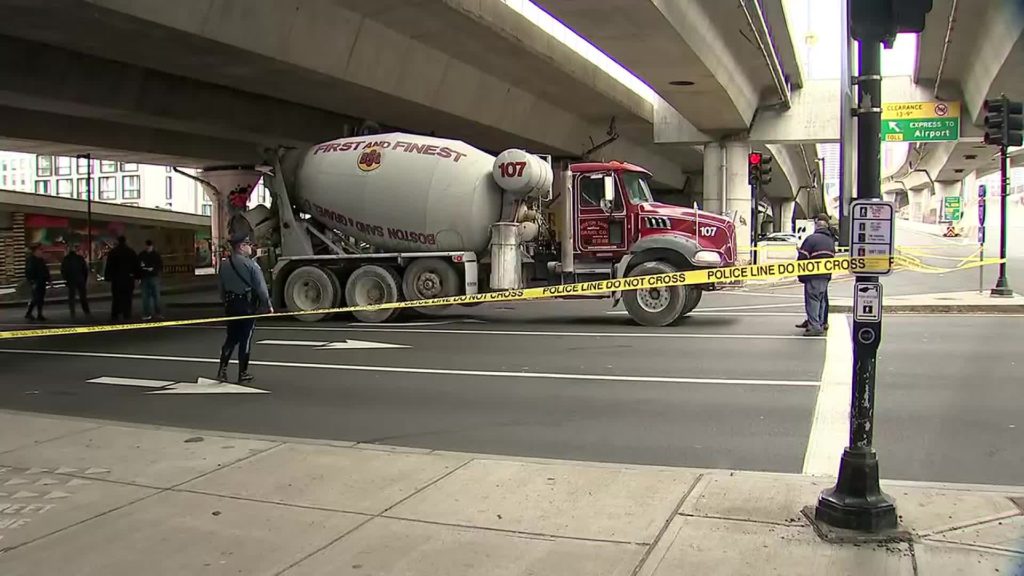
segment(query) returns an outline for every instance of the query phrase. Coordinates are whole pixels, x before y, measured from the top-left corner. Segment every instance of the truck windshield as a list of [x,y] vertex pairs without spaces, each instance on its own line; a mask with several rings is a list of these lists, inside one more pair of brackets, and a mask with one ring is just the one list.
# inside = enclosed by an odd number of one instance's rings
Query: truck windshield
[[628,195],[632,204],[648,203],[653,202],[651,194],[645,179],[641,174],[633,172],[622,172],[622,178]]

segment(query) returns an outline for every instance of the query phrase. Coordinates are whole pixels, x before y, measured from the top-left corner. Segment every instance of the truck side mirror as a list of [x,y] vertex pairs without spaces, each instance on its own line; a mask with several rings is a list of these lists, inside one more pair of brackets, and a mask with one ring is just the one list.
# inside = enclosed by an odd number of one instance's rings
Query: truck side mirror
[[602,208],[607,212],[611,212],[614,205],[615,195],[614,177],[610,175],[603,176],[603,197]]

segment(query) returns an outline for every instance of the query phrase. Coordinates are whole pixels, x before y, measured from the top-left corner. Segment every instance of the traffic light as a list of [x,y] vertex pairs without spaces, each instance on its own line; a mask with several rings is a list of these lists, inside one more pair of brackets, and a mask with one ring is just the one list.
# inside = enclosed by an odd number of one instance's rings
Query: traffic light
[[760,181],[762,185],[771,183],[772,163],[773,159],[769,154],[761,154],[759,171],[760,175]]
[[984,140],[986,144],[1009,147],[1024,145],[1024,103],[1011,101],[1003,95],[999,98],[984,100],[983,109],[985,113],[984,122],[985,131]]
[[771,156],[767,154],[757,152],[753,152],[748,155],[748,183],[753,186],[760,186],[771,182],[771,165],[773,160]]

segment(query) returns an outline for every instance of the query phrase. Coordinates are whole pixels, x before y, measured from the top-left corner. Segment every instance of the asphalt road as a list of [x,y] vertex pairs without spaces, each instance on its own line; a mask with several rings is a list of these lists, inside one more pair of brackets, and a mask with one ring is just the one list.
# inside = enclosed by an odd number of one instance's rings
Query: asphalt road
[[[753,287],[742,293],[708,293],[697,312],[679,327],[654,329],[631,325],[626,316],[597,301],[518,303],[452,311],[442,318],[385,327],[359,325],[341,320],[310,325],[289,321],[263,322],[255,340],[340,343],[352,340],[399,346],[379,349],[321,348],[308,345],[256,343],[254,386],[270,394],[149,394],[147,388],[85,382],[100,376],[186,382],[214,375],[222,331],[216,327],[179,328],[0,342],[0,408],[209,429],[512,455],[635,463],[793,472],[803,471],[811,435],[820,436],[817,449],[839,454],[846,439],[843,431],[818,429],[814,415],[824,409],[845,411],[845,406],[820,407],[818,389],[828,359],[832,372],[850,372],[827,347],[849,347],[849,335],[840,329],[829,338],[802,338],[792,325],[802,319],[799,286],[780,288]],[[886,319],[879,369],[876,440],[884,476],[892,478],[1020,485],[1024,472],[1020,416],[1024,411],[1013,338],[1024,326],[1024,317],[893,316]],[[834,282],[833,295],[848,295],[850,282]],[[15,311],[5,311],[3,330],[17,325]],[[173,313],[200,315],[211,311],[175,309]],[[65,310],[53,310],[51,322],[59,322]]]

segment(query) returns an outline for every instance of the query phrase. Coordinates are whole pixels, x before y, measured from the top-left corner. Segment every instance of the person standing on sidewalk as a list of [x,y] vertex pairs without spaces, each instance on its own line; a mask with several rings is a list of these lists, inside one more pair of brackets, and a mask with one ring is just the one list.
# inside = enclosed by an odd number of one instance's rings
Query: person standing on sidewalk
[[160,302],[160,277],[162,273],[162,258],[155,248],[152,240],[146,240],[144,250],[139,256],[143,312],[143,321],[150,321],[155,315],[157,319],[162,318]]
[[[231,317],[247,316],[266,312],[273,313],[268,291],[261,267],[251,258],[252,246],[249,237],[244,234],[236,233],[230,237],[231,254],[221,262],[219,269],[219,280],[222,299],[224,303],[226,316]],[[238,347],[238,362],[239,366],[238,383],[252,382],[253,377],[248,370],[253,334],[256,322],[255,318],[239,318],[227,321],[227,335],[221,351],[217,380],[227,381],[227,368],[236,347]]]
[[120,318],[126,321],[130,321],[135,278],[138,272],[138,256],[128,245],[125,236],[120,236],[117,240],[117,245],[108,254],[104,274],[105,280],[111,284],[112,301],[111,306],[111,322],[115,322]]
[[91,316],[87,295],[87,285],[89,273],[88,265],[84,257],[77,252],[77,247],[71,243],[68,247],[68,252],[61,263],[61,275],[66,285],[70,313],[73,319],[76,313],[75,301],[77,296],[83,312],[87,315]]
[[[31,320],[35,319],[42,321],[47,319],[43,316],[43,308],[47,286],[52,281],[47,264],[41,255],[41,247],[36,243],[30,247],[30,252],[26,260],[25,277],[30,286],[31,292],[30,302],[25,315],[26,319]],[[37,312],[33,318],[33,310]]]
[[[800,281],[804,286],[804,297],[807,319],[796,327],[805,329],[804,336],[819,336],[824,335],[827,328],[828,286],[831,279],[831,273],[799,276]],[[798,260],[830,259],[835,257],[836,243],[834,237],[829,229],[829,219],[827,215],[821,214],[815,218],[815,231],[805,239],[798,251]]]

